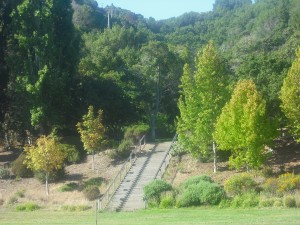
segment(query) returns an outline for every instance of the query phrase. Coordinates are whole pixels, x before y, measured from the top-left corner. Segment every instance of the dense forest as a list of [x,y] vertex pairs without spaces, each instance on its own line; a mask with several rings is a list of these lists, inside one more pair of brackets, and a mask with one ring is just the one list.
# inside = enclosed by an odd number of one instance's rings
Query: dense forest
[[223,60],[228,75],[227,80],[232,87],[241,79],[252,79],[266,102],[267,115],[282,127],[286,126],[286,119],[280,108],[280,92],[283,82],[296,56],[296,50],[300,43],[300,0],[257,0],[253,3],[249,0],[216,0],[212,11],[205,13],[188,12],[179,17],[157,21],[111,5],[104,8],[99,7],[95,0],[0,0],[0,110],[1,138],[3,143],[10,144],[16,142],[23,144],[29,136],[47,135],[54,131],[63,136],[77,135],[76,125],[91,104],[96,109],[103,109],[103,122],[107,130],[107,138],[118,140],[122,138],[124,127],[135,124],[150,124],[152,138],[163,138],[172,136],[176,133],[175,122],[179,114],[178,103],[184,64],[188,63],[192,69],[196,67],[194,59],[198,52],[212,40]]

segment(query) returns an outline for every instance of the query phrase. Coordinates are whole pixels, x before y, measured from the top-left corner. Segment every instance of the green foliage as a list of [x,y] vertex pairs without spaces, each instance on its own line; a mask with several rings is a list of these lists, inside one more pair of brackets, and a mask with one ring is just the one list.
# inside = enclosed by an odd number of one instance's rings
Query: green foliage
[[159,205],[161,201],[161,196],[164,192],[171,191],[172,191],[172,186],[164,181],[162,180],[155,180],[144,186],[144,198],[148,201],[154,200],[152,201],[154,201]]
[[297,206],[295,197],[290,195],[286,196],[284,198],[284,206],[288,208],[295,208]]
[[137,143],[143,135],[146,135],[150,128],[149,125],[143,124],[137,124],[139,125],[134,125],[126,128],[124,135],[124,139],[131,142],[131,143],[136,144],[138,144]]
[[[64,167],[53,171],[48,174],[48,183],[51,183],[63,180],[65,178],[66,174],[65,168]],[[46,172],[44,171],[40,171],[34,171],[34,177],[39,181],[42,183],[45,183],[46,181]]]
[[19,198],[23,198],[25,195],[25,189],[24,189],[17,191],[15,194],[15,196]]
[[128,158],[132,151],[133,144],[132,143],[130,140],[125,140],[127,139],[123,140],[122,141],[117,148],[118,149],[114,149],[110,155],[110,157],[114,158],[115,159],[121,159]]
[[223,188],[217,184],[212,181],[210,177],[209,177],[205,175],[201,176],[192,178],[189,179],[180,186],[181,187],[180,194],[178,197],[176,205],[179,207],[187,207],[205,205],[216,205],[220,203],[221,201],[225,196],[225,192]]
[[169,194],[167,194],[161,197],[161,202],[160,200],[159,208],[165,209],[168,208],[173,208],[175,206],[176,202],[175,198],[174,197],[173,193]]
[[96,186],[98,187],[103,183],[104,179],[100,177],[95,177],[97,178],[91,178],[83,183],[84,187],[92,186]]
[[86,186],[83,190],[83,193],[86,198],[90,201],[92,201],[98,198],[99,198],[100,194],[100,192],[98,186],[94,185],[90,185]]
[[298,84],[300,81],[300,49],[299,47],[296,53],[296,58],[288,72],[281,89],[281,96],[280,96],[282,103],[281,107],[284,113],[288,120],[288,123],[290,127],[293,134],[297,140],[298,141],[300,141],[299,136],[300,138],[300,109],[299,111],[300,105],[300,98],[299,93],[300,89]]
[[6,179],[10,178],[10,171],[7,169],[0,168],[0,179]]
[[228,194],[232,196],[240,195],[249,192],[254,191],[257,189],[258,185],[253,179],[251,175],[246,173],[242,173],[244,174],[240,174],[234,175],[227,179],[224,184],[224,188],[227,193]]
[[29,202],[19,205],[16,206],[16,211],[35,211],[41,208],[40,206],[35,203],[31,202]]
[[228,97],[228,91],[226,85],[228,82],[226,67],[224,61],[217,51],[215,44],[211,40],[203,50],[198,52],[197,58],[195,59],[196,69],[193,73],[189,66],[185,64],[184,73],[181,79],[181,86],[182,90],[178,104],[180,112],[180,117],[178,117],[177,132],[179,141],[186,150],[192,153],[207,156],[209,153],[214,140],[213,134],[216,121]]
[[78,150],[77,150],[75,145],[63,144],[62,143],[61,149],[62,147],[62,151],[66,153],[66,159],[67,163],[78,163],[80,160],[80,154]]
[[78,189],[79,187],[80,186],[76,183],[73,182],[65,184],[58,189],[62,192],[71,192]]
[[206,175],[199,175],[201,176],[197,176],[189,178],[186,180],[181,184],[180,183],[180,188],[183,190],[187,188],[191,185],[195,185],[203,181],[204,181],[208,182],[213,183],[213,182],[212,178]]
[[262,97],[258,92],[254,83],[250,80],[242,80],[237,83],[230,101],[225,106],[222,111],[222,112],[217,121],[215,135],[216,140],[220,149],[225,150],[231,150],[232,154],[230,161],[231,166],[238,168],[245,166],[253,168],[257,168],[263,164],[266,158],[266,155],[264,151],[264,146],[272,141],[275,135],[276,131],[271,124],[266,112],[266,104]]
[[260,201],[259,200],[259,196],[256,192],[250,191],[251,192],[247,192],[240,195],[236,195],[232,200],[230,206],[234,208],[247,208],[256,207],[258,206]]
[[26,155],[27,154],[22,153],[12,164],[12,171],[17,177],[26,178],[33,177],[33,173],[32,170],[28,169],[24,163],[24,162]]

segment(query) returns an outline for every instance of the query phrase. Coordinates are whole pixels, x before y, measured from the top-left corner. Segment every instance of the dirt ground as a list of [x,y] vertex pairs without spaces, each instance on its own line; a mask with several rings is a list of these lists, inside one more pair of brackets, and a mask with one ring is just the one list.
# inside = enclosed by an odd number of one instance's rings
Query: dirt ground
[[[97,177],[101,177],[105,180],[100,188],[102,193],[105,191],[108,185],[121,168],[123,162],[116,162],[109,158],[105,152],[95,155],[95,165],[96,171],[91,171],[91,165],[92,157],[89,155],[84,163],[71,165],[66,167],[67,176],[65,181],[50,184],[50,195],[46,197],[45,190],[45,185],[41,183],[34,178],[20,179],[0,180],[0,207],[6,207],[8,201],[20,191],[24,192],[24,197],[17,198],[17,203],[30,202],[34,202],[46,208],[57,209],[64,205],[81,205],[93,207],[94,201],[90,202],[85,199],[82,192],[78,191],[68,192],[60,192],[59,188],[65,184],[71,182],[81,183],[91,178]],[[227,162],[222,162],[218,164],[218,171],[215,175],[213,172],[213,163],[202,163],[189,155],[184,155],[180,157],[173,157],[164,177],[169,182],[176,186],[189,177],[202,174],[206,174],[210,176],[217,182],[221,184],[230,176],[243,171],[229,170]],[[270,159],[267,161],[267,166],[271,172],[275,175],[287,172],[293,172],[296,174],[300,174],[300,145],[290,142],[285,142],[275,148]],[[4,163],[11,160],[17,156],[8,152],[2,152],[0,155],[0,165],[2,168]]]
[[[77,206],[81,205],[88,206],[94,206],[94,201],[90,202],[86,200],[82,192],[78,191],[66,192],[62,192],[58,189],[66,183],[75,182],[79,184],[91,178],[98,177],[102,177],[104,181],[100,188],[101,194],[105,191],[112,178],[114,178],[121,168],[123,162],[116,162],[108,157],[106,153],[104,152],[95,155],[95,171],[92,171],[92,157],[89,155],[84,163],[71,165],[66,167],[66,179],[61,182],[53,183],[49,184],[50,192],[49,196],[46,196],[45,185],[34,178],[24,178],[18,179],[0,180],[0,208],[6,206],[12,197],[16,195],[16,192],[24,192],[24,197],[17,198],[17,203],[34,202],[43,207],[57,209],[64,205],[73,205]],[[7,152],[0,155],[0,160],[3,164],[4,159],[10,159],[11,156]]]

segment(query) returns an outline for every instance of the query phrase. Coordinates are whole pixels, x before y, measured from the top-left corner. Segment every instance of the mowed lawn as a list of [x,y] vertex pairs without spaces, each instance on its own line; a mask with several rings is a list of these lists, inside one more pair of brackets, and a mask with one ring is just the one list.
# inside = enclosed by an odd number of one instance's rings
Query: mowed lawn
[[[97,213],[98,225],[171,225],[192,225],[196,224],[215,225],[224,225],[228,224],[233,225],[267,225],[275,225],[279,224],[284,225],[300,225],[300,209],[215,209],[208,209],[196,208],[194,209],[183,209],[161,210],[144,210],[136,212],[126,213]],[[50,211],[42,210],[31,212],[17,212],[2,210],[0,210],[0,224],[5,225],[9,224],[11,225],[26,224],[30,225],[75,224],[96,224],[96,216],[94,211],[78,212]]]

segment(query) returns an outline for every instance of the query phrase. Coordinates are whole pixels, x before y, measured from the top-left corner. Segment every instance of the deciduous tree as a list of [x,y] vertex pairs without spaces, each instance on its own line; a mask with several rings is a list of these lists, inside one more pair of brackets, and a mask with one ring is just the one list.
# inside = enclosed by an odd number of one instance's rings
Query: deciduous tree
[[266,158],[266,155],[264,151],[264,146],[268,144],[273,140],[276,129],[272,126],[266,113],[266,102],[258,92],[254,83],[252,80],[242,80],[237,83],[230,101],[225,106],[222,110],[222,112],[217,121],[216,128],[214,136],[220,149],[225,150],[230,150],[232,154],[230,161],[231,166],[238,168],[245,166],[252,168],[257,168],[263,164]]
[[280,97],[282,102],[281,107],[285,115],[288,120],[288,123],[293,134],[299,143],[300,141],[300,94],[299,96],[300,90],[300,85],[299,87],[300,81],[300,49],[299,47],[296,54],[296,58],[288,72],[281,89],[281,95]]
[[103,111],[99,109],[97,117],[96,115],[95,115],[93,106],[89,106],[87,114],[83,116],[82,120],[84,121],[77,123],[77,129],[80,134],[81,140],[83,142],[84,148],[87,152],[92,154],[92,170],[96,169],[95,168],[94,163],[94,153],[95,151],[99,151],[102,145],[104,144],[105,140],[105,128],[103,125],[102,119]]
[[192,73],[188,66],[185,66],[185,71],[182,80],[182,92],[179,102],[180,116],[178,119],[178,124],[177,129],[179,141],[183,144],[184,148],[190,152],[194,153],[198,153],[204,156],[208,156],[210,152],[210,146],[212,146],[214,155],[214,172],[216,172],[216,149],[213,135],[215,127],[215,123],[217,118],[221,112],[221,110],[225,103],[228,95],[227,92],[226,68],[224,62],[217,52],[213,42],[211,40],[201,53],[200,51],[196,60],[196,71]]
[[61,168],[62,168],[64,161],[68,154],[64,150],[63,145],[58,142],[54,137],[50,136],[41,136],[37,141],[36,146],[31,146],[25,147],[26,158],[25,159],[25,163],[27,167],[35,171],[40,171],[45,172],[46,184],[46,194],[49,195],[48,181],[50,173]]

